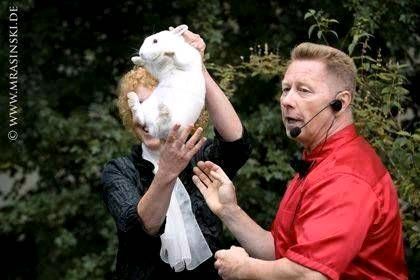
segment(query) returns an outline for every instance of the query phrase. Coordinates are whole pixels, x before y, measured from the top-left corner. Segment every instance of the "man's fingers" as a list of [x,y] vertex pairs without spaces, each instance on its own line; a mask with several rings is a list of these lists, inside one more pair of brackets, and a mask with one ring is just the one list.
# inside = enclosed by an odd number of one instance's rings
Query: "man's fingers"
[[221,176],[223,180],[230,180],[230,178],[229,178],[221,167],[210,161],[206,161],[205,164],[207,168],[215,172]]
[[226,181],[230,181],[230,179],[227,175],[223,170],[223,169],[219,167],[216,171],[212,170],[213,171],[217,173],[217,174],[221,176],[221,179],[219,180]]
[[204,162],[204,163],[206,167],[207,168],[215,171],[220,168],[219,166],[211,161],[208,161]]
[[206,166],[204,162],[203,161],[199,161],[197,164],[197,165],[202,171],[205,167],[206,169]]
[[193,171],[195,175],[199,176],[199,177],[204,175],[207,176],[203,171],[203,170],[196,166],[196,167],[193,168]]
[[[221,176],[221,177],[218,179],[222,181],[229,180],[230,182],[230,179],[226,174],[221,167],[210,161],[207,161],[204,163],[207,169],[215,172]],[[210,175],[210,172],[209,173]]]
[[197,165],[202,171],[203,172],[207,174],[211,173],[210,172],[210,170],[203,161],[199,161],[197,164]]
[[219,181],[222,182],[230,181],[230,179],[226,174],[221,167],[217,165],[210,161],[205,161],[207,162],[199,162],[197,165],[203,172],[207,174],[207,175],[210,179],[214,178]]
[[200,180],[198,176],[194,175],[193,175],[192,179],[194,183],[197,187],[203,196],[204,197],[206,197],[207,189],[207,188]]
[[214,264],[214,266],[217,270],[218,269],[221,267],[221,261],[220,260],[216,260]]
[[194,166],[193,171],[195,174],[206,187],[208,187],[212,186],[212,182],[207,175],[198,168]]
[[225,254],[226,250],[220,250],[216,251],[216,252],[214,256],[216,259],[217,260],[223,258],[223,257]]
[[218,173],[212,170],[211,170],[209,175],[216,180],[217,180],[221,182],[225,181],[224,180],[224,178]]

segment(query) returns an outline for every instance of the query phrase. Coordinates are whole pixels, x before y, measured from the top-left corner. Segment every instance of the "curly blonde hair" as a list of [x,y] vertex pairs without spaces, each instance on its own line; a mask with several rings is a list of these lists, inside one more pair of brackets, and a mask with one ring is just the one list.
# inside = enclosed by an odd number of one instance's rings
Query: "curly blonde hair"
[[131,110],[128,105],[128,101],[127,94],[132,91],[136,91],[137,88],[141,85],[149,89],[154,89],[158,83],[156,79],[149,73],[144,69],[140,67],[136,66],[134,68],[123,75],[119,82],[117,89],[117,105],[120,117],[124,126],[127,130],[131,132],[135,135],[135,130],[134,132],[135,125],[133,119]]
[[[128,101],[127,94],[132,91],[136,91],[136,90],[140,85],[149,89],[153,89],[157,86],[158,82],[148,71],[143,68],[138,66],[134,66],[134,68],[123,75],[118,84],[117,91],[117,105],[120,117],[125,128],[135,136],[137,137],[135,130],[135,126],[131,110],[128,105]],[[204,109],[195,125],[194,130],[200,127],[205,128],[207,125],[208,117],[208,113]]]

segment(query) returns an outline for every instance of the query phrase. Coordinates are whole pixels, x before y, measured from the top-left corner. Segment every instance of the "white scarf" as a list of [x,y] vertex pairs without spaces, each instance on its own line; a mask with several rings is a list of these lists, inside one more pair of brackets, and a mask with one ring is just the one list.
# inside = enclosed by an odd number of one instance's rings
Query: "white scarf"
[[[171,197],[169,207],[167,211],[165,229],[164,233],[160,236],[161,240],[161,246],[160,255],[162,260],[167,263],[178,273],[186,268],[190,270],[194,269],[213,255],[204,237],[192,211],[190,198],[181,180],[177,178]],[[156,174],[158,168],[159,152],[153,151],[149,149],[142,143],[142,157],[152,163],[155,167],[153,172]]]

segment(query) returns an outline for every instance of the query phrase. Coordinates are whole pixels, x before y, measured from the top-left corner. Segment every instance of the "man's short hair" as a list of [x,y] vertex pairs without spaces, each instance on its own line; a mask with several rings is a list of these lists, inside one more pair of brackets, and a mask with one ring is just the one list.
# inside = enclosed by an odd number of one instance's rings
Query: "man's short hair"
[[356,91],[356,81],[357,71],[356,67],[352,58],[343,52],[335,48],[329,46],[317,44],[306,42],[300,44],[293,49],[291,53],[291,59],[290,63],[296,60],[317,60],[325,63],[327,70],[331,73],[335,74],[338,79],[343,83],[344,89],[349,91],[354,95]]

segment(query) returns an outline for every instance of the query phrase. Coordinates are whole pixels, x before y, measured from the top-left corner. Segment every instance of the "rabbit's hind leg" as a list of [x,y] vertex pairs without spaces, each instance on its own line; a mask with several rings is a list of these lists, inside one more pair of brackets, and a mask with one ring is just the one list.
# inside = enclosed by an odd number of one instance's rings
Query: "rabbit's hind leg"
[[143,125],[145,124],[145,120],[144,113],[142,109],[142,106],[136,93],[134,92],[129,92],[127,95],[127,101],[130,109],[131,109],[134,121],[140,123],[138,124]]

